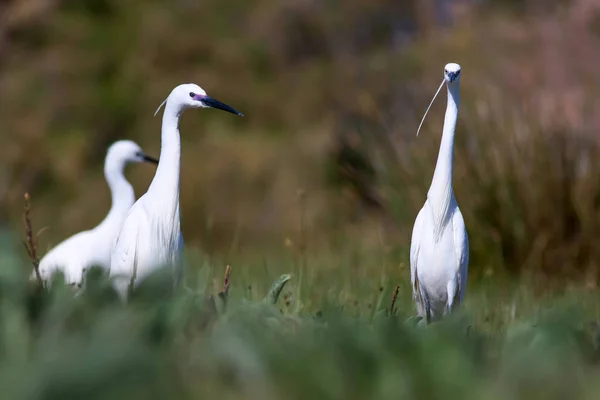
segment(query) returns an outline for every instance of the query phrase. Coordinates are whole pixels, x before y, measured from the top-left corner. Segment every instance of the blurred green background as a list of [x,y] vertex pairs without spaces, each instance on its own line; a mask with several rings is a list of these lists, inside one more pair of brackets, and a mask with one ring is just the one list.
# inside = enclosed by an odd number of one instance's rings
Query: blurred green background
[[[598,398],[600,365],[600,299],[596,290],[600,276],[600,113],[600,4],[593,0],[224,0],[76,0],[8,0],[0,3],[0,371],[3,398],[34,399],[106,398],[393,399],[401,398],[530,399]],[[174,296],[164,295],[158,277],[139,290],[126,308],[116,304],[106,281],[91,279],[87,293],[75,299],[60,283],[47,292],[25,284],[30,269],[23,246],[23,194],[31,193],[34,229],[48,228],[38,237],[40,254],[73,233],[95,226],[108,211],[110,196],[101,170],[107,147],[117,139],[134,139],[152,156],[160,151],[160,119],[152,114],[175,85],[187,82],[198,83],[212,96],[245,113],[244,119],[213,110],[189,111],[182,119],[181,207],[187,266],[184,287]],[[404,323],[414,313],[409,282],[408,253],[412,225],[431,181],[441,135],[445,95],[436,101],[418,138],[415,130],[441,79],[446,62],[462,64],[461,105],[455,148],[454,187],[470,238],[469,284],[464,306],[456,316],[422,331]],[[156,172],[150,165],[133,165],[126,172],[140,197]],[[286,272],[292,275],[279,297],[267,295],[273,282]],[[228,263],[232,267],[230,292],[223,289],[223,271]],[[397,284],[398,299],[390,303]]]
[[[597,283],[600,254],[595,245],[600,233],[600,192],[597,130],[598,65],[598,9],[592,1],[342,1],[127,1],[106,0],[64,1],[32,0],[6,2],[1,6],[0,51],[0,124],[3,130],[0,146],[0,201],[2,217],[19,236],[23,193],[29,190],[34,200],[34,224],[48,229],[39,240],[44,250],[71,234],[96,225],[109,208],[109,194],[101,171],[107,145],[121,138],[135,139],[150,154],[160,154],[160,121],[152,113],[176,84],[195,81],[213,96],[243,111],[246,118],[234,118],[212,111],[186,114],[181,124],[183,147],[181,192],[182,226],[187,245],[211,254],[234,251],[265,252],[284,248],[286,239],[296,242],[302,228],[315,246],[333,246],[359,240],[364,245],[407,248],[414,217],[422,205],[433,172],[443,119],[443,97],[434,107],[421,137],[415,138],[416,126],[441,78],[444,64],[456,61],[464,67],[463,92],[456,147],[455,189],[471,238],[471,273],[520,273],[525,270],[562,279],[566,275]],[[150,166],[133,166],[127,171],[138,196],[145,191],[155,171]]]
[[[524,271],[545,277],[583,279],[591,285],[597,284],[600,253],[595,244],[600,234],[600,191],[597,128],[600,123],[597,111],[600,58],[596,53],[600,31],[598,8],[593,1],[395,1],[381,0],[311,1],[145,1],[87,0],[83,1],[15,0],[1,4],[0,53],[0,211],[15,236],[21,235],[22,194],[29,190],[34,200],[34,226],[49,228],[39,239],[43,251],[69,235],[97,224],[109,208],[109,194],[101,171],[107,145],[124,137],[137,141],[150,154],[160,154],[160,118],[152,118],[155,109],[176,84],[197,82],[211,95],[241,110],[247,117],[237,119],[214,111],[188,112],[182,120],[182,227],[188,246],[210,254],[272,253],[285,250],[285,242],[298,243],[303,230],[312,246],[334,248],[356,242],[375,250],[383,245],[406,251],[414,219],[424,200],[433,172],[443,121],[444,97],[436,103],[419,139],[415,135],[417,125],[441,78],[444,64],[458,61],[464,69],[463,92],[455,155],[455,191],[470,233],[472,277],[493,274],[521,275]],[[138,196],[145,191],[155,171],[147,165],[128,168]]]

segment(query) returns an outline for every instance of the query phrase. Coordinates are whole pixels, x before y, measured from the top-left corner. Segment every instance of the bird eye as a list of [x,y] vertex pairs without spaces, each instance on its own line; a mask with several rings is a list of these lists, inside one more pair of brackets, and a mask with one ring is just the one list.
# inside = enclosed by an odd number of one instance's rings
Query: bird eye
[[444,73],[447,74],[448,74],[448,72],[445,68]]
[[189,95],[192,99],[193,98],[195,97],[195,93],[194,92],[190,92]]

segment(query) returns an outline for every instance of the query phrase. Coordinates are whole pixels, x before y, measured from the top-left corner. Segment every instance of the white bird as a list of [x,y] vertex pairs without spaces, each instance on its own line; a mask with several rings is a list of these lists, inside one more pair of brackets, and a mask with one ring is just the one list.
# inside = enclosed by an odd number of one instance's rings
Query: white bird
[[[116,238],[127,213],[136,200],[133,188],[123,175],[127,163],[151,162],[158,165],[158,160],[146,155],[137,144],[129,140],[122,140],[114,143],[109,148],[105,159],[104,170],[105,177],[111,191],[112,203],[110,210],[102,222],[93,229],[78,233],[63,241],[48,252],[40,262],[39,271],[42,279],[47,283],[55,271],[63,271],[66,283],[81,287],[85,272],[91,267],[96,266],[109,270],[110,266],[110,254]],[[35,279],[35,270],[31,276]]]
[[215,108],[227,111],[237,115],[243,115],[231,107],[207,96],[205,91],[196,84],[182,84],[173,89],[169,96],[156,110],[155,114],[165,105],[162,123],[160,161],[154,178],[147,192],[132,206],[119,234],[111,258],[110,276],[113,281],[113,285],[124,302],[130,290],[137,286],[145,277],[163,267],[172,268],[174,286],[179,284],[182,273],[182,261],[183,239],[180,228],[179,188],[180,176],[180,135],[178,126],[181,114],[188,108]]
[[413,294],[419,316],[428,323],[450,313],[463,300],[468,272],[469,246],[465,224],[454,195],[452,183],[454,139],[459,107],[459,91],[461,68],[457,63],[449,63],[445,67],[443,80],[425,113],[418,130],[417,135],[430,108],[444,84],[446,84],[448,97],[442,136],[436,167],[426,200],[416,219],[412,234],[410,258]]

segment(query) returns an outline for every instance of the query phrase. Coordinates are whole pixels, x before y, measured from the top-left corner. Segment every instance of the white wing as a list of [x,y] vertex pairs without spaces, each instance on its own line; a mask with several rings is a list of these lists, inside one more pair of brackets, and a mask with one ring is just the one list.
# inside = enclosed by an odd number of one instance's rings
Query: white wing
[[[42,259],[39,266],[40,274],[44,281],[47,281],[55,271],[62,271],[64,275],[66,284],[80,283],[84,268],[93,266],[91,264],[101,262],[93,257],[91,246],[93,243],[93,236],[90,231],[83,231],[72,236],[60,243],[49,251]],[[35,272],[31,275],[35,278]]]
[[411,276],[411,280],[413,291],[413,297],[416,303],[419,314],[424,317],[425,310],[421,294],[420,285],[417,274],[417,269],[420,247],[420,242],[422,235],[424,212],[427,203],[425,203],[424,207],[421,209],[416,218],[412,233],[410,254]]
[[183,267],[184,269],[183,261],[183,257],[182,255],[184,246],[184,242],[182,234],[180,232],[179,236],[176,250],[177,259],[174,266],[177,269],[174,273],[174,283],[177,287],[181,282],[183,274]]
[[149,227],[145,217],[143,207],[136,207],[134,205],[122,226],[121,230],[116,240],[111,257],[111,261],[110,276],[113,281],[114,287],[118,291],[122,298],[126,298],[131,281],[134,276],[137,265],[139,236],[140,232],[148,231]]
[[469,251],[469,243],[466,228],[462,214],[457,206],[455,213],[453,213],[452,220],[455,254],[458,267],[458,284],[459,286],[457,292],[459,296],[459,300],[462,302],[466,288],[466,282],[468,273]]
[[174,218],[161,219],[146,208],[142,198],[131,208],[117,239],[111,259],[111,268],[110,275],[113,280],[113,284],[122,297],[126,297],[132,281],[136,286],[148,276],[159,269],[168,265],[174,265],[173,278],[175,284],[181,280],[181,251],[183,247],[183,239],[180,233],[178,213]]

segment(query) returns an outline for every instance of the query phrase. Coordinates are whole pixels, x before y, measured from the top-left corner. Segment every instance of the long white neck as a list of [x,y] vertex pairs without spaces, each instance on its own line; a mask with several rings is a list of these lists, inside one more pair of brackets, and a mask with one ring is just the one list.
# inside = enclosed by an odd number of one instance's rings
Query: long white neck
[[104,169],[105,177],[111,192],[111,207],[109,212],[102,222],[98,225],[96,229],[107,229],[118,228],[125,218],[129,210],[135,201],[135,196],[133,188],[124,176],[124,172],[126,161],[121,159],[116,159],[109,156],[105,162]]
[[153,193],[149,198],[154,200],[156,206],[166,209],[178,217],[179,209],[179,193],[181,148],[179,128],[178,130],[179,120],[182,110],[167,100],[163,114],[161,140],[161,149],[159,162],[156,173],[148,190],[148,193]]
[[458,117],[459,97],[459,82],[448,84],[448,97],[442,136],[437,162],[432,182],[428,192],[428,200],[432,208],[435,225],[435,237],[438,237],[443,227],[447,221],[450,215],[449,211],[453,203],[454,194],[452,184],[453,162],[453,152],[455,132]]

